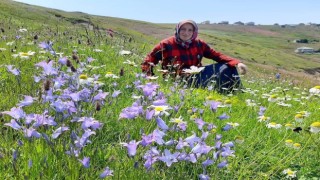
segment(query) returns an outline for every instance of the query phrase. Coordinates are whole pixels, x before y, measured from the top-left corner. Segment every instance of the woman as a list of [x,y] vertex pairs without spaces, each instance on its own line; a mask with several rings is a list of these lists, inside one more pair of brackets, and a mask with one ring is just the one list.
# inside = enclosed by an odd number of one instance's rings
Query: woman
[[176,27],[176,31],[174,36],[165,39],[155,46],[153,50],[148,54],[141,65],[142,71],[149,75],[154,75],[153,71],[153,67],[160,62],[161,62],[162,71],[167,74],[175,74],[175,77],[186,77],[184,70],[193,66],[200,67],[202,66],[201,61],[203,57],[214,60],[218,63],[205,66],[204,71],[202,71],[193,78],[188,81],[190,83],[192,79],[192,84],[196,87],[202,86],[203,87],[207,86],[212,79],[216,82],[216,86],[220,91],[224,89],[229,90],[233,88],[239,88],[241,85],[236,66],[237,66],[242,74],[246,74],[247,67],[237,59],[227,56],[210,48],[208,44],[202,40],[197,39],[198,31],[198,26],[193,20],[185,20],[178,23]]

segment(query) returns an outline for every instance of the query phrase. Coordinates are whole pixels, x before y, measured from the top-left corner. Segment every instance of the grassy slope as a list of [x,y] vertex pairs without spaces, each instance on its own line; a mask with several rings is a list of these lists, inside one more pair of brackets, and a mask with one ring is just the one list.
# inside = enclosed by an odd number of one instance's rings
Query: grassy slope
[[[251,26],[219,25],[200,25],[200,37],[208,42],[212,47],[229,55],[235,57],[242,59],[250,68],[250,75],[259,76],[269,76],[279,71],[291,78],[305,81],[306,79],[312,83],[315,82],[320,70],[320,55],[299,55],[293,52],[297,47],[304,46],[312,47],[316,49],[320,49],[320,43],[304,44],[298,44],[291,42],[295,39],[303,38],[315,40],[320,40],[320,27],[303,26],[282,28],[279,26]],[[62,27],[74,27],[80,25],[87,27],[91,26],[96,29],[112,29],[133,40],[134,43],[130,43],[129,48],[140,54],[142,58],[152,47],[157,41],[172,34],[174,26],[173,24],[156,24],[140,21],[135,21],[128,19],[115,18],[111,17],[95,16],[79,12],[67,12],[24,4],[6,0],[1,0],[0,7],[1,8],[0,17],[7,20],[10,19],[11,23],[22,26],[28,23],[32,23],[40,27],[44,24]],[[305,74],[306,71],[312,72],[319,71],[315,74]]]
[[[98,176],[105,165],[112,165],[111,169],[116,170],[114,178],[123,179],[134,179],[139,176],[143,179],[164,179],[172,177],[179,179],[191,179],[191,175],[198,174],[202,167],[192,168],[188,164],[169,171],[162,164],[156,167],[160,169],[154,173],[145,173],[143,165],[139,163],[140,172],[133,167],[134,157],[128,160],[126,152],[120,147],[119,142],[125,142],[129,135],[134,139],[140,138],[141,127],[145,127],[147,133],[154,127],[140,117],[134,124],[130,121],[117,121],[122,108],[131,105],[129,97],[131,89],[124,90],[129,81],[133,78],[132,74],[125,73],[125,77],[120,80],[117,89],[123,90],[122,95],[115,101],[95,115],[96,119],[102,120],[105,128],[93,139],[96,143],[82,155],[91,156],[91,166],[95,166],[86,171],[79,163],[77,159],[59,160],[67,158],[61,140],[55,148],[64,155],[56,156],[43,139],[36,143],[27,140],[24,146],[18,147],[17,138],[11,129],[2,129],[4,134],[1,143],[4,143],[5,150],[1,149],[0,156],[5,152],[5,158],[1,158],[0,175],[7,177],[1,179],[12,179],[11,174],[16,174],[19,178],[38,177],[44,179],[64,179],[60,176],[68,175],[73,179],[91,179]],[[116,50],[112,49],[114,44],[118,45],[119,43],[103,43],[81,50],[87,44],[78,45],[75,38],[83,41],[87,38],[83,27],[90,29],[90,24],[94,26],[90,34],[93,39],[97,29],[111,28],[126,37],[112,40],[120,40],[132,38],[133,43],[123,43],[126,49],[137,51],[141,57],[160,39],[172,33],[173,25],[158,24],[114,18],[94,16],[81,13],[70,13],[31,6],[20,5],[9,1],[0,0],[0,27],[5,24],[6,33],[0,34],[0,36],[9,35],[13,39],[16,34],[8,33],[18,29],[17,25],[27,27],[28,31],[23,37],[32,40],[32,34],[37,33],[37,29],[49,28],[39,32],[39,42],[46,40],[56,40],[55,47],[65,47],[63,51],[66,56],[70,55],[74,45],[78,47],[80,59],[93,53],[97,59],[94,65],[101,65],[112,61],[119,67],[126,58],[116,55]],[[235,105],[232,109],[233,117],[229,120],[241,123],[238,130],[232,133],[223,133],[224,139],[233,139],[237,133],[246,138],[244,145],[237,148],[237,153],[245,155],[234,161],[234,171],[229,174],[215,169],[210,169],[214,174],[213,180],[222,177],[226,179],[239,178],[266,179],[266,177],[273,176],[268,179],[278,179],[281,170],[288,166],[301,169],[299,173],[306,175],[313,173],[316,177],[318,166],[316,159],[319,155],[317,151],[317,145],[305,140],[305,136],[295,133],[280,136],[277,131],[268,130],[256,120],[257,108],[244,108],[244,100],[254,96],[245,92],[231,98]],[[257,46],[267,51],[279,52],[279,57],[286,53],[279,49],[281,38],[272,38],[279,42],[268,41],[270,37],[264,37],[258,33],[253,34],[253,29],[248,29],[243,32],[232,26],[215,26],[205,27],[201,26],[202,31],[200,37],[205,39],[217,49],[250,62],[251,70],[249,75],[260,76],[268,76],[277,65],[272,66],[273,62],[271,58],[265,64],[258,58],[260,51],[252,52]],[[38,95],[38,83],[34,83],[33,78],[29,76],[22,76],[22,85],[18,84],[14,76],[3,73],[6,77],[0,84],[1,93],[0,111],[8,110],[16,104],[23,94]],[[291,109],[280,108],[270,104],[266,115],[272,115],[272,119],[284,123],[292,120],[294,113],[303,110],[312,111],[312,117],[319,117],[316,108],[317,98],[304,105],[295,106]],[[192,106],[199,107],[211,92],[201,90],[188,92],[185,96],[187,102],[178,113],[184,115]],[[44,60],[40,55],[25,61],[18,61],[13,58],[2,58],[10,62],[1,62],[7,64],[22,65],[24,74],[31,74],[35,70],[33,64]],[[284,146],[273,142],[282,142],[288,137],[302,143],[303,149],[296,154]],[[15,170],[15,165],[11,159],[12,150],[18,148],[21,154],[18,161],[18,174]],[[170,104],[179,104],[182,94],[177,91],[169,97]],[[264,86],[272,87],[278,85],[268,81],[254,81],[254,85],[260,88]],[[17,52],[31,50],[26,45],[28,41],[24,39],[25,43],[17,44]],[[25,109],[29,112],[41,113],[40,105],[33,106]],[[104,50],[102,55],[92,52],[91,48],[98,48]],[[108,70],[118,69],[113,67],[95,70],[102,74]],[[108,79],[109,85],[104,90],[110,92],[114,90],[111,86],[112,80]],[[259,92],[256,101],[268,104],[266,99],[262,99]],[[211,112],[206,112],[209,121],[214,121],[215,113],[213,118]],[[162,86],[165,93],[170,92],[169,83],[164,84],[168,86]],[[33,167],[29,170],[27,164],[29,158],[33,160]],[[222,127],[224,121],[218,121],[218,127]],[[5,40],[1,39],[0,46],[5,45]],[[1,56],[13,54],[1,52]],[[303,125],[307,125],[314,119],[310,119]],[[60,32],[66,32],[71,33],[66,36]],[[23,171],[28,169],[29,176]],[[291,48],[284,45],[289,52]],[[129,68],[125,68],[125,72],[129,72]],[[104,38],[97,38],[96,42]],[[47,161],[51,165],[44,165]],[[297,93],[291,94],[294,98]],[[9,25],[12,30],[7,30]],[[70,36],[75,39],[69,40]],[[5,67],[0,69],[6,71]],[[86,55],[81,57],[82,53]]]

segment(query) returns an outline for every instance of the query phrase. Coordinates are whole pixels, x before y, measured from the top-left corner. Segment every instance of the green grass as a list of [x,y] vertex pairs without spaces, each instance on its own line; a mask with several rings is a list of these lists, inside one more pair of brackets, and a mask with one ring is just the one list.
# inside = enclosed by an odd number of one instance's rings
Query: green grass
[[[274,69],[264,68],[263,61],[267,61],[266,65],[273,67],[287,64],[286,68],[293,72],[302,67],[300,59],[306,57],[293,54],[285,44],[288,37],[297,37],[301,30],[282,38],[270,38],[259,35],[239,34],[233,30],[227,31],[205,29],[200,35],[217,49],[244,60],[250,67],[250,73],[242,78],[246,92],[225,95],[206,89],[185,89],[180,84],[176,85],[171,81],[164,81],[157,71],[159,78],[155,80],[148,80],[140,76],[140,63],[146,54],[158,40],[146,32],[138,31],[137,26],[149,28],[161,28],[165,31],[171,31],[166,24],[155,25],[150,23],[120,19],[94,16],[81,13],[71,13],[24,5],[9,1],[1,1],[0,17],[10,17],[1,19],[1,27],[6,31],[0,34],[7,37],[0,42],[1,53],[0,76],[0,179],[98,179],[104,168],[108,167],[114,172],[110,179],[198,179],[200,174],[205,173],[213,179],[284,179],[286,175],[281,172],[287,168],[297,172],[297,177],[303,179],[319,178],[319,134],[310,133],[308,129],[313,122],[319,122],[319,95],[311,95],[308,90],[314,86],[306,80],[300,85],[293,84],[294,77],[282,77],[278,81],[274,79]],[[161,156],[166,148],[171,152],[190,153],[193,148],[185,147],[181,150],[175,150],[177,142],[194,134],[201,137],[205,131],[208,135],[204,142],[209,146],[216,146],[216,134],[222,134],[221,143],[234,142],[234,155],[226,158],[221,157],[204,169],[201,163],[208,159],[213,159],[214,155],[221,148],[214,148],[208,153],[198,157],[197,162],[183,161],[174,162],[170,167],[160,160],[154,163],[150,171],[144,167],[146,153],[151,147],[156,147]],[[129,157],[127,150],[121,143],[128,143],[133,140],[141,141],[143,136],[153,133],[158,127],[155,116],[150,120],[146,120],[146,111],[153,109],[149,106],[159,98],[163,100],[173,109],[168,109],[169,116],[159,116],[172,129],[174,125],[170,120],[180,117],[188,124],[186,131],[167,130],[164,141],[175,140],[174,146],[153,143],[147,146],[139,144],[135,156]],[[74,133],[80,138],[84,132],[82,125],[78,120],[86,117],[104,124],[100,129],[88,128],[96,132],[88,138],[91,142],[82,142],[86,145],[79,150],[78,156],[65,153],[78,145]],[[34,76],[41,76],[43,69],[34,64],[51,59],[61,79],[68,78],[65,83],[58,88],[56,75],[42,75],[42,80],[36,83]],[[78,72],[72,72],[68,66],[58,64],[60,57],[40,50],[38,43],[52,41],[54,50],[70,60]],[[34,101],[31,105],[22,107],[23,111],[31,117],[19,119],[12,117],[6,113],[23,100],[25,95],[34,97]],[[5,125],[15,118],[25,128],[32,127],[43,135],[39,138],[25,136],[23,129],[17,130]],[[134,119],[119,118],[124,109],[132,106],[135,101],[144,110]],[[99,75],[98,80],[105,84],[100,87],[78,85],[80,73],[92,77]],[[39,125],[33,120],[32,112],[44,118],[52,117],[57,125]],[[144,95],[142,89],[148,82],[159,85],[151,98]],[[72,113],[66,111],[58,112],[55,102],[74,103],[74,108]],[[231,102],[231,106],[220,107],[213,112],[207,104],[209,100],[222,103]],[[70,99],[69,93],[88,91],[90,95],[78,101]],[[102,107],[97,111],[97,103],[91,101],[99,91],[110,93],[98,104]],[[50,81],[55,101],[44,101],[49,95],[43,85],[46,80]],[[270,118],[269,122],[259,122],[258,115],[261,106],[266,108],[264,115]],[[65,125],[70,128],[55,139],[51,136],[56,129]],[[28,59],[11,56],[18,53],[32,51],[36,53]],[[284,127],[288,122],[304,130],[298,133]],[[7,70],[7,65],[12,65],[21,71],[20,75],[15,75]],[[296,114],[302,111],[308,112],[301,123],[295,120]],[[301,144],[299,150],[285,144],[288,139]],[[90,156],[90,165],[87,169],[78,161]],[[85,25],[73,24],[75,22],[87,21],[95,25],[92,30]],[[270,121],[282,125],[280,129],[266,128]],[[228,131],[222,130],[229,123],[238,123],[238,126]],[[72,59],[72,51],[77,51],[81,64]],[[223,168],[216,167],[224,159],[228,159],[228,166]],[[134,53],[125,57],[118,53],[122,50],[129,50]],[[196,123],[199,117],[206,123],[201,130]],[[116,31],[113,38],[106,34],[108,27]],[[115,79],[104,77],[109,71],[119,77]],[[217,118],[224,113],[231,117],[225,121]],[[307,61],[305,67],[317,66],[316,62]],[[243,143],[235,143],[238,136],[243,138]],[[136,66],[125,64],[127,60],[135,62]],[[272,27],[264,27],[279,32],[283,30]],[[22,33],[17,31],[24,27],[29,31]],[[87,63],[87,57],[95,58],[93,62]],[[279,104],[280,102],[291,105],[290,108]],[[112,97],[117,90],[121,92],[118,96]],[[35,33],[39,36],[39,40],[34,40]],[[132,96],[140,96],[139,102]],[[267,99],[276,96],[274,102]],[[211,123],[215,128],[207,128]],[[256,105],[248,106],[249,101]],[[311,31],[305,34],[311,37]],[[16,39],[16,35],[20,35],[21,39]],[[24,10],[11,11],[16,8]],[[119,75],[122,68],[124,73]]]

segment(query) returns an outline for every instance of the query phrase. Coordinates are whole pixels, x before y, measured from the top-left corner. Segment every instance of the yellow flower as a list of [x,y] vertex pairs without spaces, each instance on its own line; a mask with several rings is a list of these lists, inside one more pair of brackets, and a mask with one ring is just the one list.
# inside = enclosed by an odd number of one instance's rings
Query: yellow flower
[[116,78],[120,78],[111,72],[107,72],[105,76],[105,77],[109,78],[110,77],[115,79]]
[[168,116],[170,114],[166,111],[170,109],[172,109],[168,106],[164,106],[166,105],[159,106],[151,105],[152,106],[149,106],[155,110],[155,116],[159,115],[163,113]]
[[214,97],[213,96],[209,96],[205,98],[208,100],[214,100]]
[[193,114],[193,112],[190,108],[187,112],[189,114]]
[[304,117],[308,117],[310,114],[310,112],[304,111],[299,111],[301,112],[297,112],[297,113],[302,115]]
[[226,104],[231,104],[232,102],[232,101],[228,99],[223,102]]
[[301,114],[299,113],[295,115],[295,119],[296,121],[301,123],[303,120],[304,116]]
[[306,114],[306,111],[299,111],[301,112],[297,112],[300,113],[302,116]]
[[91,78],[89,77],[85,74],[81,74],[79,77],[79,84],[81,85],[85,85],[85,84],[89,85],[90,84],[95,83],[95,82],[94,78]]
[[277,94],[273,94],[269,96],[268,101],[273,102],[277,100],[278,96]]
[[288,138],[285,142],[286,145],[290,147],[294,146],[293,145],[293,140],[289,139]]
[[197,115],[195,114],[191,115],[190,118],[191,120],[195,120],[197,117]]
[[299,143],[294,143],[293,146],[294,149],[300,149],[301,148],[301,144]]
[[217,132],[216,128],[215,128],[211,129],[211,131],[212,133],[216,133]]
[[310,125],[313,127],[315,127],[320,128],[320,122],[315,122]]
[[82,74],[78,77],[81,79],[88,79],[88,76],[86,74]]
[[320,132],[320,122],[315,122],[311,124],[310,127],[310,132],[315,133],[316,133]]
[[264,122],[270,120],[270,117],[268,117],[263,115],[258,117],[258,122]]
[[178,118],[172,118],[170,122],[177,123],[177,124],[184,123],[183,118],[181,116]]
[[298,171],[293,171],[290,169],[285,169],[283,172],[283,174],[287,175],[286,178],[295,178],[296,176],[296,172]]
[[309,90],[310,94],[317,95],[315,94],[319,95],[320,93],[320,86],[319,85],[312,88]]
[[107,72],[105,76],[106,77],[113,77],[115,75],[111,72]]
[[293,142],[293,140],[289,139],[284,142],[292,144]]
[[19,55],[22,56],[28,56],[29,54],[25,52],[20,52]]
[[296,118],[303,118],[303,115],[299,113],[300,114],[296,114],[295,117]]
[[290,123],[286,123],[288,124],[285,124],[286,129],[293,129],[294,127],[294,125]]
[[163,111],[164,109],[164,107],[160,106],[154,108],[156,109],[154,110],[159,111]]
[[36,52],[29,51],[27,52],[19,52],[19,54],[13,54],[12,56],[16,58],[17,57],[19,57],[23,59],[29,59],[29,56],[33,56],[35,53]]
[[277,129],[281,128],[282,125],[280,124],[274,123],[276,122],[270,122],[272,123],[268,123],[267,126],[269,128],[273,128]]

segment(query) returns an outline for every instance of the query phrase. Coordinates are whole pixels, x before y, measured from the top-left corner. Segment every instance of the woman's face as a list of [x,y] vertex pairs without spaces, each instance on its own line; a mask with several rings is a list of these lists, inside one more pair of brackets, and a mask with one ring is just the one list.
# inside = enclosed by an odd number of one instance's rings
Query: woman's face
[[179,36],[182,41],[188,41],[192,37],[194,32],[194,28],[192,24],[188,23],[187,23],[183,25],[182,25],[179,31]]

